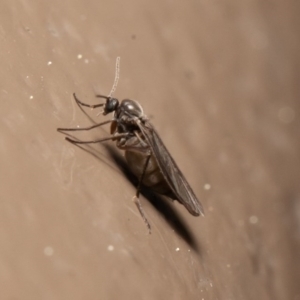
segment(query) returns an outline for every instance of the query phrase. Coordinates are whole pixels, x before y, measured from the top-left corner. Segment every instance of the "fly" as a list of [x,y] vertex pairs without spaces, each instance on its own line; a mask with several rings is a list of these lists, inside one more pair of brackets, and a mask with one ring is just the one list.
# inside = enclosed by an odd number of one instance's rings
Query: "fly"
[[106,102],[101,104],[91,105],[81,102],[74,93],[73,96],[78,105],[93,108],[103,107],[103,115],[114,113],[113,118],[86,128],[58,128],[58,132],[89,130],[107,124],[111,124],[110,130],[112,134],[108,137],[89,141],[79,141],[66,137],[66,140],[74,144],[87,144],[98,143],[110,140],[116,141],[116,146],[120,149],[125,151],[125,157],[129,167],[132,172],[139,180],[134,201],[138,209],[150,232],[151,228],[139,200],[141,186],[144,185],[150,188],[155,192],[166,196],[181,203],[193,216],[204,215],[203,208],[192,189],[167,149],[153,126],[145,115],[141,106],[136,100],[124,99],[120,103],[118,99],[108,96],[98,95],[96,96],[106,100]]

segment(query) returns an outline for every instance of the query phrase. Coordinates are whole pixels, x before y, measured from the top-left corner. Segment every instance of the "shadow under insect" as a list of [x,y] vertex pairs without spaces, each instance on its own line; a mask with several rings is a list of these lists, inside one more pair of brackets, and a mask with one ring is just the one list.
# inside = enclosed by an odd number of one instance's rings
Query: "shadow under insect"
[[[150,189],[142,185],[141,190],[141,194],[147,199],[160,215],[162,215],[166,221],[175,231],[178,234],[185,240],[190,247],[198,253],[200,253],[200,248],[190,228],[183,219],[176,211],[171,204],[169,199],[165,199],[165,197],[157,194]],[[111,159],[115,162],[117,166],[120,170],[134,187],[137,187],[138,183],[138,179],[132,174],[125,160],[115,148],[116,147],[106,144],[104,146],[107,150],[109,154]]]

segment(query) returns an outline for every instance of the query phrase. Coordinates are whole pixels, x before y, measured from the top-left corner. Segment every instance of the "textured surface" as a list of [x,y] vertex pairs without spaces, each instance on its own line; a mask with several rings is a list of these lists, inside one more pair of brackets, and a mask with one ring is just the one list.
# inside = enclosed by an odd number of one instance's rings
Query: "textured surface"
[[[299,114],[299,5],[297,1],[186,1],[50,1],[5,1],[1,2],[0,19],[0,116],[0,283],[1,299],[206,299],[254,299],[300,299],[299,280],[300,261]],[[91,122],[76,106],[72,97],[73,91],[85,102],[96,103],[95,93],[108,94],[112,86],[117,56],[121,56],[121,74],[115,97],[138,99],[202,202],[206,213],[206,218],[194,218],[178,203],[158,199],[148,193],[141,200],[154,231],[150,236],[131,199],[135,192],[134,183],[123,162],[122,154],[111,143],[86,147],[86,151],[67,143],[62,135],[56,132],[57,127],[89,126]],[[105,136],[110,129],[105,128],[75,134],[82,140]],[[100,120],[96,111],[86,110],[95,119]]]

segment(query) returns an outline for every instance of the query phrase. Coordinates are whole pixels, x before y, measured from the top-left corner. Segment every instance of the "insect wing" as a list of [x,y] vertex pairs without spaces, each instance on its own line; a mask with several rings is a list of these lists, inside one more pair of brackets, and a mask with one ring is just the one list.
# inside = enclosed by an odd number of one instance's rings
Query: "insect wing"
[[138,121],[137,124],[145,138],[150,147],[153,154],[164,177],[169,186],[179,202],[184,205],[189,212],[193,215],[197,216],[204,215],[204,211],[202,206],[198,200],[197,200],[196,196],[186,180],[184,176],[178,167],[160,138],[158,134],[154,128],[148,120],[143,123]]

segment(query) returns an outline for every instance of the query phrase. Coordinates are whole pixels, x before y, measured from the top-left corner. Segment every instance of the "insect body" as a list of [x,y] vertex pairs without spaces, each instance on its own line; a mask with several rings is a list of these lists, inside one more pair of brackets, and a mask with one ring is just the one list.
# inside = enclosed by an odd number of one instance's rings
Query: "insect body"
[[98,97],[106,99],[104,104],[90,105],[81,102],[74,94],[74,98],[79,105],[95,108],[103,106],[103,115],[114,113],[113,119],[85,128],[58,128],[59,132],[69,131],[88,130],[106,124],[111,123],[111,137],[90,141],[78,141],[65,137],[70,142],[76,144],[85,144],[102,142],[108,140],[115,140],[118,148],[125,150],[125,157],[133,174],[139,178],[139,182],[136,193],[135,202],[140,212],[150,231],[150,225],[143,211],[139,198],[140,189],[142,184],[151,188],[156,192],[169,197],[180,202],[194,216],[204,215],[202,206],[180,170],[173,159],[154,128],[148,119],[144,114],[142,107],[137,101],[126,99],[120,102],[115,98],[99,95]]

